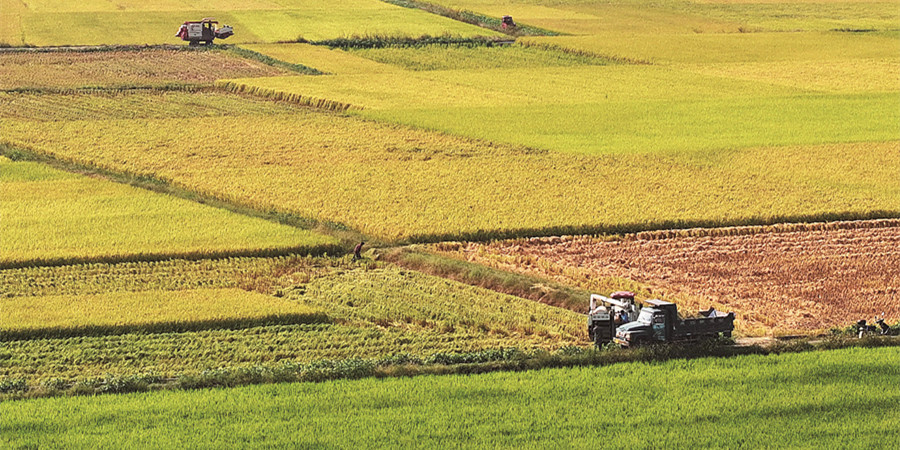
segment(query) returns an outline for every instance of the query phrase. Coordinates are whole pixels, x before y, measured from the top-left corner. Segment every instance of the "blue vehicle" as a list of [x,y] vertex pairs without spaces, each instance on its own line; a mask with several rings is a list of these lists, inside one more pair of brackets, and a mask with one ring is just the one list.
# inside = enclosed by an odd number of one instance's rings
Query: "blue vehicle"
[[701,317],[684,319],[679,317],[677,307],[674,303],[657,300],[648,300],[635,321],[619,326],[616,330],[614,341],[621,346],[628,347],[659,343],[684,342],[695,341],[720,337],[730,337],[734,329],[734,312],[724,313],[711,308],[700,312]]

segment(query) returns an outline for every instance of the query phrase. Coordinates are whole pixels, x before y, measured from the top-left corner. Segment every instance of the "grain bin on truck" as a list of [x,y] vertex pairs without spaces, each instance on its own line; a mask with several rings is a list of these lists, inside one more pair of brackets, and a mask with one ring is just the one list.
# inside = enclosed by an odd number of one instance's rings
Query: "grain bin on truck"
[[189,42],[189,45],[194,46],[202,44],[207,45],[212,44],[215,39],[224,39],[233,35],[233,27],[226,25],[222,27],[218,27],[218,23],[215,19],[209,18],[205,18],[199,21],[187,21],[182,24],[175,36]]

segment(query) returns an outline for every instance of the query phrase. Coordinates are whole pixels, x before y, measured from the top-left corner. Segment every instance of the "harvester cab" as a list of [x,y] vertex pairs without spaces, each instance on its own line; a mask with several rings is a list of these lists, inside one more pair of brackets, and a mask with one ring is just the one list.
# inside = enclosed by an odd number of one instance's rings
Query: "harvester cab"
[[501,28],[505,30],[507,29],[516,28],[516,24],[513,20],[512,16],[508,15],[503,15],[501,21]]
[[215,39],[224,39],[233,35],[233,27],[226,25],[222,27],[218,27],[218,23],[215,19],[209,18],[205,18],[199,21],[187,21],[183,23],[175,35],[185,41],[188,41],[191,46],[212,44]]
[[595,294],[591,294],[588,318],[588,331],[590,338],[598,348],[607,343],[612,341],[617,327],[633,320],[637,317],[638,309],[634,300],[634,293],[625,291],[613,292],[609,297]]

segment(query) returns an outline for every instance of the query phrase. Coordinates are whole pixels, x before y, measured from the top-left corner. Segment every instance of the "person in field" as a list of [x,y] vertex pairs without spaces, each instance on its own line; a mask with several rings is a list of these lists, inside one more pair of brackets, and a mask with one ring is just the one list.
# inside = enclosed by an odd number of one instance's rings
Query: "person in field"
[[363,242],[359,242],[354,249],[354,255],[352,261],[356,261],[362,258],[361,257],[360,253],[362,248],[365,243]]

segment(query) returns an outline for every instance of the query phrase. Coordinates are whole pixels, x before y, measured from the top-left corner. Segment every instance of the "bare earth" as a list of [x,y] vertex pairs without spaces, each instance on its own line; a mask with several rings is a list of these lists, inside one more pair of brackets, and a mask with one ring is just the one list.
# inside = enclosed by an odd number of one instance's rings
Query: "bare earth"
[[486,244],[436,245],[438,251],[471,261],[533,274],[596,289],[598,280],[613,281],[619,276],[647,286],[644,296],[665,296],[690,309],[712,305],[738,313],[738,328],[746,334],[813,332],[836,326],[843,327],[885,312],[890,324],[900,319],[900,220],[877,220],[839,223],[641,233],[616,240],[607,240],[583,236],[510,240]]

